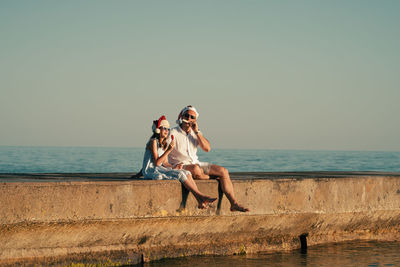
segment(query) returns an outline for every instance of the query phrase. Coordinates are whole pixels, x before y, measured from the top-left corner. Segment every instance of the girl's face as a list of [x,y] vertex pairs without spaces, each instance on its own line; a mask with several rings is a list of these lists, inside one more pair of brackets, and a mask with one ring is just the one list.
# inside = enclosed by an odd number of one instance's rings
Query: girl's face
[[160,130],[160,137],[163,138],[167,138],[169,133],[169,129],[165,127],[161,127],[159,128]]

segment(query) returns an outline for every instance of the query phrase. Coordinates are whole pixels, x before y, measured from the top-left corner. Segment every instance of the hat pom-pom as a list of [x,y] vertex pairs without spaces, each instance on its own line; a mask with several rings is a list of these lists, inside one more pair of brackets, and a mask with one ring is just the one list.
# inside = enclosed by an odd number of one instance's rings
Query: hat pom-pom
[[160,133],[160,129],[158,128],[156,128],[154,132],[158,134]]

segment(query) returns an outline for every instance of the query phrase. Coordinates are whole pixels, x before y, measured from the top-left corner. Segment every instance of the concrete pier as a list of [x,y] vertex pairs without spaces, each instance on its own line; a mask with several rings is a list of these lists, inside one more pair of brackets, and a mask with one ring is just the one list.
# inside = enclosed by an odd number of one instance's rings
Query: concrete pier
[[169,257],[209,254],[225,255],[275,250],[287,250],[324,243],[354,240],[400,240],[400,173],[353,172],[349,173],[337,172],[297,173],[231,173],[238,200],[252,210],[248,213],[231,212],[226,197],[221,198],[217,180],[197,181],[200,190],[212,196],[220,197],[213,207],[203,210],[198,209],[193,196],[187,193],[178,181],[154,181],[130,180],[127,173],[99,174],[0,174],[0,265],[43,264],[100,263],[107,265],[132,264]]

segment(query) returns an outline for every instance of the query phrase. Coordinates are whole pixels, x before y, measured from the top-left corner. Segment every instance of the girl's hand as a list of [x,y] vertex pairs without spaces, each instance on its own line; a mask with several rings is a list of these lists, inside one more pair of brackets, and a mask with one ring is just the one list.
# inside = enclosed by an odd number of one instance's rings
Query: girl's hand
[[183,167],[183,163],[177,163],[179,164],[175,165],[174,169],[182,169]]
[[175,146],[175,142],[173,141],[172,140],[167,149],[167,150],[171,151],[174,147]]

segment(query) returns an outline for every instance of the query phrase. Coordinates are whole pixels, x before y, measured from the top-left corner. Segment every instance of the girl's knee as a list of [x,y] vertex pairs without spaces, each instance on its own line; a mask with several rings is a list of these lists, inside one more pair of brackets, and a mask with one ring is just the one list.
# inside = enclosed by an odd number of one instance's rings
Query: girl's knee
[[203,170],[197,165],[193,168],[192,172],[192,176],[195,178],[199,178],[203,176],[204,174]]

